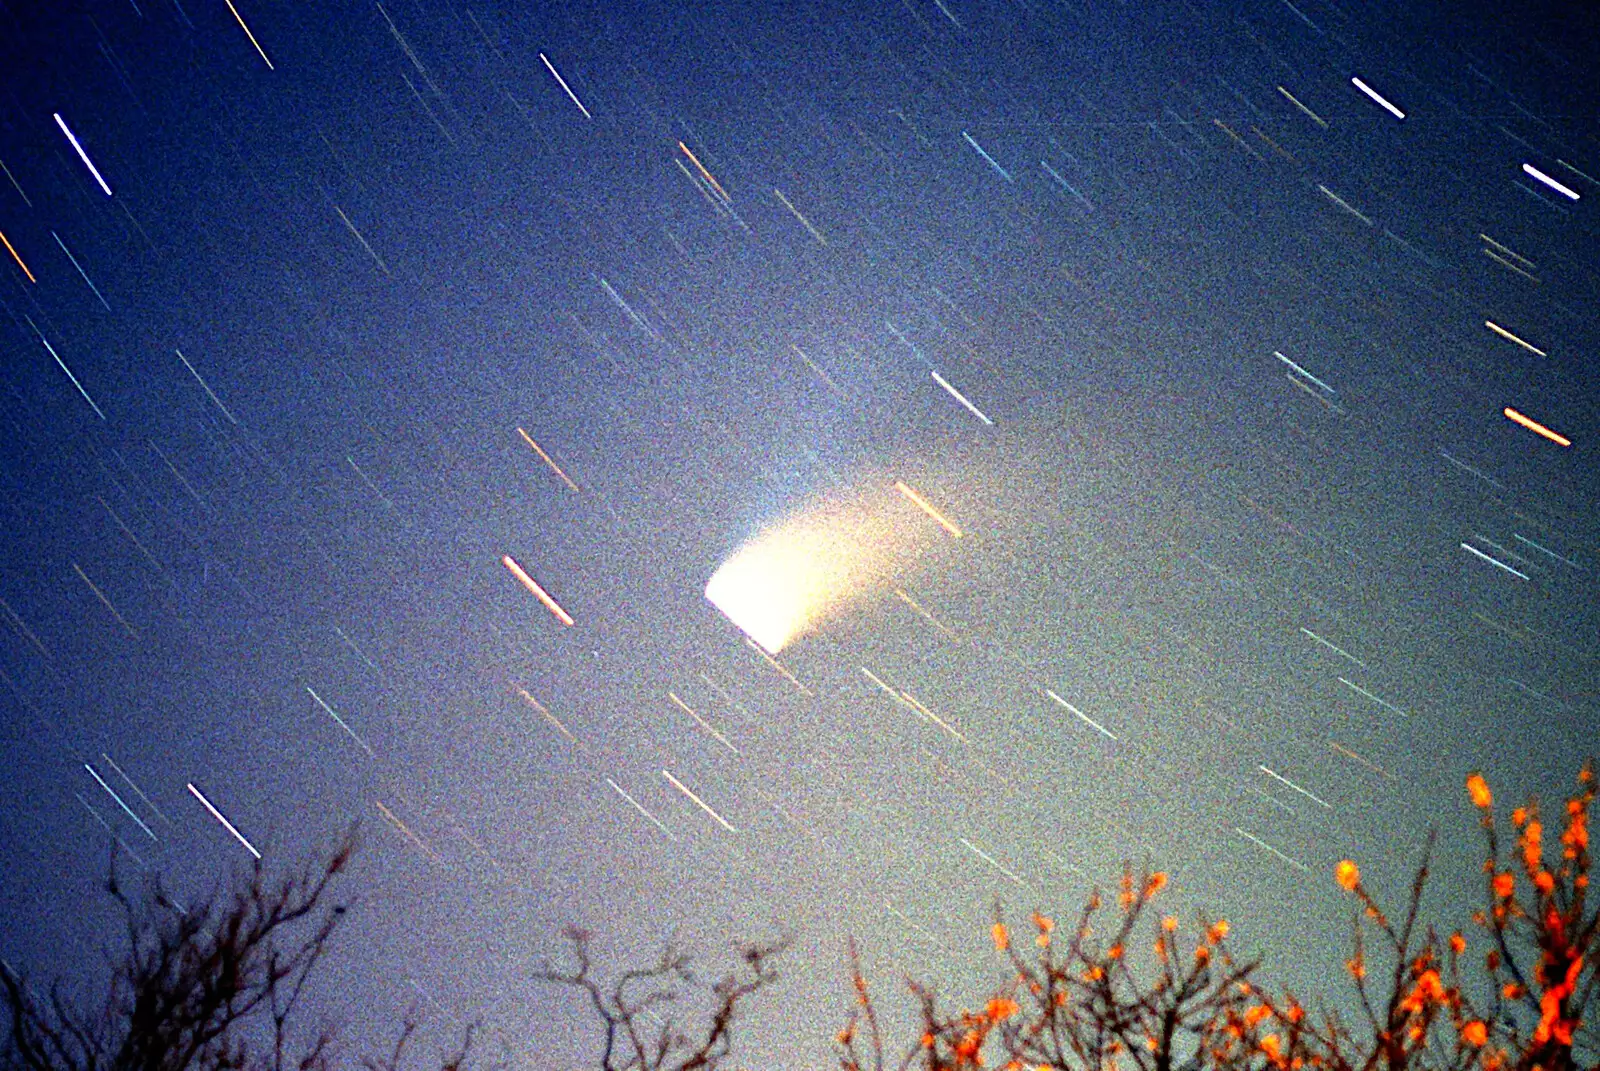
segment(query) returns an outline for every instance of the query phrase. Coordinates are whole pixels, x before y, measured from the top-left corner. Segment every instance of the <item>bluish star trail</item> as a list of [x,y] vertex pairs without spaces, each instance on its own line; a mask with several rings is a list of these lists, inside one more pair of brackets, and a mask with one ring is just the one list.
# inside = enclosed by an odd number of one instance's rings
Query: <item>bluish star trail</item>
[[1369,887],[1401,897],[1429,827],[1441,829],[1435,906],[1459,916],[1478,887],[1476,825],[1462,779],[1480,769],[1506,798],[1562,792],[1599,735],[1599,236],[1593,11],[1270,0],[1207,6],[904,0],[896,5],[140,2],[13,8],[0,37],[0,240],[0,461],[0,956],[38,976],[90,977],[116,930],[100,891],[111,854],[192,902],[240,866],[288,867],[359,822],[358,909],[316,1000],[378,1040],[414,1005],[442,1035],[478,1019],[530,1068],[594,1058],[585,1007],[532,978],[570,923],[591,929],[606,964],[650,959],[670,934],[716,963],[735,940],[786,930],[796,941],[736,1050],[743,1067],[822,1067],[850,1003],[843,948],[852,934],[885,992],[907,972],[951,990],[994,980],[989,908],[1069,910],[1133,859],[1161,866],[1174,914],[1206,909],[1298,993],[1323,996],[1349,930],[1335,863],[1355,858]]

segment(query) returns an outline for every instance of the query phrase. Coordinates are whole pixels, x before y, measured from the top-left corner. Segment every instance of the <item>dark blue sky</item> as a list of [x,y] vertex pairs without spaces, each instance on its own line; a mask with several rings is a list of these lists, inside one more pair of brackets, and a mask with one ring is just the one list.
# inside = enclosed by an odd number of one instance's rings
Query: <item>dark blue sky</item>
[[[529,980],[567,921],[586,923],[616,958],[642,958],[670,931],[711,952],[777,925],[797,933],[785,981],[750,1028],[750,1065],[820,1066],[845,1010],[842,939],[857,934],[885,987],[903,970],[957,984],[993,978],[982,952],[987,904],[1067,909],[1145,853],[1173,873],[1173,906],[1223,915],[1305,995],[1319,995],[1346,933],[1332,863],[1347,856],[1397,898],[1429,824],[1444,828],[1440,910],[1458,909],[1477,843],[1461,780],[1480,767],[1503,794],[1563,791],[1597,730],[1597,239],[1595,17],[1488,5],[943,3],[648,6],[236,3],[264,58],[221,0],[11,6],[0,30],[0,232],[0,376],[0,955],[41,975],[79,968],[110,933],[95,893],[112,833],[182,895],[193,896],[251,857],[185,787],[198,787],[275,868],[361,821],[360,910],[323,994],[371,1033],[421,998],[442,1028],[484,1014],[529,1067],[556,1066],[583,1010]],[[917,487],[964,531],[895,548],[893,584],[866,592],[779,654],[786,679],[701,594],[742,542],[819,503],[846,498],[904,510],[895,481]],[[515,558],[575,621],[566,628],[500,562]],[[1508,406],[1570,439],[1565,448],[1505,418]],[[113,193],[105,195],[56,122],[59,113]]]

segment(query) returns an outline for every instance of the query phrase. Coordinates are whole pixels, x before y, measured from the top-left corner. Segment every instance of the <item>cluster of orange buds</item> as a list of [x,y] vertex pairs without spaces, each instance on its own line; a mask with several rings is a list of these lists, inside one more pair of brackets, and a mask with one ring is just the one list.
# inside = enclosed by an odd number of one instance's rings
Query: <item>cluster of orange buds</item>
[[1553,877],[1543,868],[1542,853],[1542,823],[1538,820],[1536,811],[1520,829],[1519,844],[1524,870],[1539,891],[1547,897],[1553,889]]
[[958,1061],[967,1062],[978,1066],[982,1064],[981,1050],[985,1036],[979,1031],[974,1029],[966,1032],[953,1048],[953,1054]]
[[1401,1001],[1401,1008],[1410,1013],[1419,1013],[1431,1005],[1446,1003],[1451,995],[1444,987],[1437,970],[1429,966],[1417,973],[1415,982],[1411,990]]
[[[1212,955],[1211,945],[1219,943],[1230,933],[1230,924],[1225,920],[1219,920],[1207,927],[1195,949],[1194,955],[1197,963],[1202,965],[1208,962]],[[1170,920],[1173,925],[1165,927],[1170,931],[1176,928],[1176,920]]]
[[1010,1018],[1020,1012],[1020,1006],[1016,1001],[1006,996],[996,996],[989,1001],[986,1007],[985,1014],[990,1021],[997,1023]]
[[1482,810],[1487,810],[1492,807],[1493,800],[1491,791],[1481,773],[1474,772],[1467,777],[1466,785],[1472,804]]
[[1583,957],[1574,955],[1571,959],[1561,981],[1545,990],[1540,999],[1541,1016],[1532,1038],[1534,1045],[1543,1045],[1553,1039],[1557,1044],[1568,1046],[1572,1044],[1573,1031],[1580,1025],[1578,1020],[1562,1017],[1562,1004],[1573,992],[1585,962]]
[[[1566,822],[1561,834],[1562,857],[1568,864],[1583,859],[1573,880],[1575,888],[1582,889],[1588,886],[1587,862],[1589,810],[1595,795],[1595,777],[1592,765],[1587,762],[1579,773],[1582,794],[1567,800],[1565,808]],[[1554,894],[1558,877],[1545,867],[1542,846],[1543,828],[1536,803],[1513,809],[1511,816],[1513,824],[1518,830],[1518,846],[1523,870],[1542,899],[1548,901]],[[1467,779],[1468,792],[1474,804],[1485,811],[1484,823],[1492,822],[1489,812],[1492,796],[1482,776],[1474,772]],[[1510,900],[1516,884],[1510,873],[1494,874],[1492,885],[1495,895],[1502,901]],[[1501,904],[1492,909],[1496,922],[1517,911],[1514,905]],[[1560,871],[1562,878],[1572,873],[1569,866],[1563,866]],[[1485,868],[1492,874],[1494,870],[1492,861]]]
[[1054,920],[1035,911],[1032,916],[1032,920],[1039,931],[1035,941],[1039,948],[1046,948],[1050,943],[1055,924]]
[[1582,799],[1571,799],[1567,803],[1568,824],[1561,837],[1564,859],[1574,860],[1579,853],[1587,850],[1589,842],[1587,822],[1588,818],[1588,810],[1586,801]]
[[1258,1044],[1261,1052],[1265,1054],[1274,1065],[1281,1068],[1288,1066],[1282,1051],[1282,1043],[1277,1034],[1273,1033],[1260,1038]]

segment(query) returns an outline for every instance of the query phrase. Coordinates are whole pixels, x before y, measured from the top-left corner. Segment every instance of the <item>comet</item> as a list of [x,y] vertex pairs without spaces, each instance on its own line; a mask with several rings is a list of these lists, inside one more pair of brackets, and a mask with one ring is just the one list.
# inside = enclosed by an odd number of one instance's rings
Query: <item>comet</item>
[[[884,494],[880,486],[822,499],[773,524],[738,548],[713,574],[705,589],[705,597],[769,657],[829,619],[874,596],[892,592],[899,577],[948,540],[920,514],[904,509],[901,496]],[[941,524],[951,536],[959,532],[946,518]]]

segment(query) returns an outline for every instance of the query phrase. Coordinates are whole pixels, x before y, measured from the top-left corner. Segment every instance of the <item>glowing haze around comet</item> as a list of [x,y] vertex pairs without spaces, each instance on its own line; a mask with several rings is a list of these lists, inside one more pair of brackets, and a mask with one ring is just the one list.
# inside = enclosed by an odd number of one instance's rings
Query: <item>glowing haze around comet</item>
[[862,599],[883,591],[929,546],[940,538],[939,529],[892,491],[875,490],[864,494],[832,497],[792,515],[746,542],[712,575],[704,595],[728,619],[769,654],[774,654],[830,617]]

